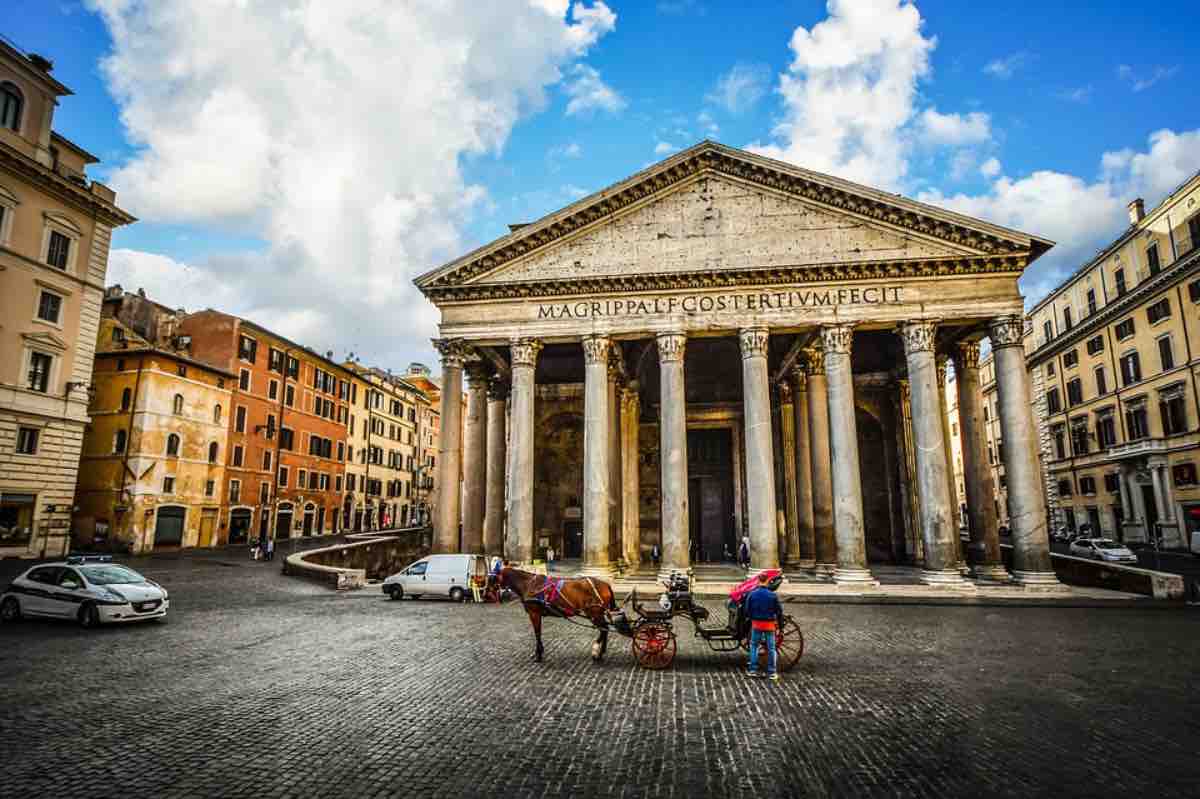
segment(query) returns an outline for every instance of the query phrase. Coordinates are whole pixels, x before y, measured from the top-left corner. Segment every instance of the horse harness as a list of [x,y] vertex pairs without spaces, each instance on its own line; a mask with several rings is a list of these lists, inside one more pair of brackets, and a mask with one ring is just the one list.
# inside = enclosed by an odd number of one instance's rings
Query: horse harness
[[[569,578],[553,578],[545,577],[542,585],[532,596],[528,601],[540,604],[544,610],[552,610],[560,613],[565,617],[576,615],[581,609],[572,604],[561,591]],[[604,609],[604,603],[591,577],[577,578],[586,580],[594,595],[600,608]],[[560,601],[568,607],[562,608],[554,605],[554,601]]]

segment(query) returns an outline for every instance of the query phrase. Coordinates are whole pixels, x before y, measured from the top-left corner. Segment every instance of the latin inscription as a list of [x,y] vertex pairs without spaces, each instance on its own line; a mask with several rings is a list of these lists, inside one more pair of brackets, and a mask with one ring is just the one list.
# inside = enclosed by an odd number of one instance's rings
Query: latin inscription
[[901,303],[903,287],[897,286],[869,286],[867,287],[693,295],[632,299],[583,300],[560,303],[539,304],[537,318],[554,320],[565,319],[580,319],[625,316],[647,316],[664,314],[788,310],[807,308],[829,308],[848,305],[880,305]]

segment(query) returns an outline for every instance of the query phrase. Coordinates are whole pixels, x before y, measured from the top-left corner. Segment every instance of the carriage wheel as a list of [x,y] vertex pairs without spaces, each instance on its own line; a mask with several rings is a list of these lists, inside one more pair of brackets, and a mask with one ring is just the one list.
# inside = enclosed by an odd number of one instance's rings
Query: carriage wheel
[[[803,655],[805,642],[802,632],[797,622],[792,617],[786,616],[781,627],[776,633],[777,665],[778,672],[786,672],[793,668],[799,661]],[[758,657],[759,661],[758,665],[760,672],[765,672],[768,658],[765,646],[760,646]],[[744,651],[749,649],[749,635],[740,642]]]
[[671,665],[676,653],[676,637],[671,628],[663,624],[651,623],[640,625],[634,632],[632,638],[632,651],[640,667],[655,670],[663,669]]

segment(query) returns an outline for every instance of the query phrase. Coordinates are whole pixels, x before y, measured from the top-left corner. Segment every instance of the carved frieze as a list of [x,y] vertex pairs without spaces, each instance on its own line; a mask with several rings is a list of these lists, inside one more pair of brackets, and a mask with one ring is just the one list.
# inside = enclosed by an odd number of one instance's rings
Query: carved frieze
[[906,355],[924,351],[933,352],[935,348],[936,340],[937,322],[930,320],[919,320],[905,323],[898,326],[897,331],[903,342]]
[[740,348],[744,359],[759,357],[767,358],[769,342],[769,330],[765,327],[742,328],[739,333]]
[[659,334],[656,338],[660,363],[679,362],[683,361],[687,338],[684,333],[671,332]]
[[597,335],[586,336],[582,341],[582,345],[586,365],[608,365],[611,343],[609,337]]
[[823,348],[826,354],[837,354],[850,355],[853,341],[853,325],[832,325],[821,328],[821,333]]
[[1020,346],[1022,341],[1024,324],[1022,317],[1014,315],[993,319],[989,324],[989,335],[993,349],[1011,346]]
[[511,341],[510,347],[512,368],[522,367],[535,368],[538,356],[543,346],[542,341],[532,338],[522,338]]

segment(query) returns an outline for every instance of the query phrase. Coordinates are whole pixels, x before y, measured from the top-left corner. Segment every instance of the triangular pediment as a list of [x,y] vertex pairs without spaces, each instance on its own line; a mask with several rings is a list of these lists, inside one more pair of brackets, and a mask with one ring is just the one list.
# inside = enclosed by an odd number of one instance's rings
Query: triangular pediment
[[540,220],[515,229],[510,234],[417,279],[417,287],[434,299],[479,292],[533,293],[569,289],[569,284],[653,276],[660,281],[686,282],[689,276],[718,276],[727,281],[784,270],[794,274],[833,270],[925,269],[978,262],[983,267],[1018,271],[1051,246],[1051,242],[895,195],[706,141]]
[[34,345],[61,351],[65,351],[68,348],[66,342],[58,336],[49,332],[40,331],[36,332],[22,333],[24,340]]

